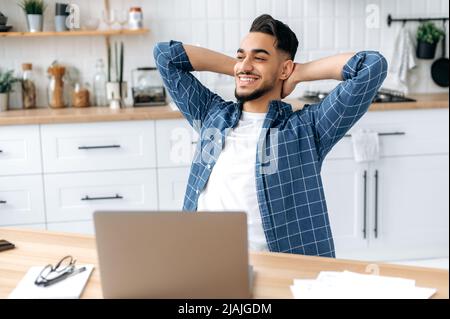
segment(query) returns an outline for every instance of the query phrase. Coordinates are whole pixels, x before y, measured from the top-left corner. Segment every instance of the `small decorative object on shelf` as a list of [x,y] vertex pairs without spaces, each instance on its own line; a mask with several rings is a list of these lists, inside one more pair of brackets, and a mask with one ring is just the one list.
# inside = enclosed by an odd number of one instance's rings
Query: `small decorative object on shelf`
[[9,93],[12,92],[12,86],[14,83],[19,81],[19,79],[15,77],[14,78],[13,70],[8,70],[10,71],[2,72],[0,69],[0,113],[1,111],[5,111],[8,109]]
[[417,31],[417,47],[416,54],[418,58],[425,59],[434,59],[437,43],[444,37],[444,32],[441,28],[440,30],[433,22],[429,21],[421,24]]
[[64,3],[58,3],[58,1],[55,5],[55,31],[58,32],[68,31],[69,29],[67,25],[67,18],[69,14],[69,10],[68,4]]
[[7,32],[13,27],[11,26],[7,26],[6,24],[8,19],[7,16],[3,15],[2,11],[1,13],[0,11],[0,32]]
[[48,88],[48,92],[49,106],[53,108],[64,108],[66,105],[64,99],[64,80],[63,78],[66,70],[65,67],[58,64],[55,61],[48,69],[48,73],[50,77],[49,87]]
[[19,5],[24,11],[27,17],[28,32],[39,32],[43,31],[43,14],[46,8],[46,6],[43,0],[23,0]]
[[23,63],[22,66],[23,73],[22,80],[22,96],[23,106],[25,109],[36,108],[36,86],[35,86],[31,63]]
[[129,10],[129,16],[128,27],[133,30],[135,30],[143,28],[143,15],[141,7],[131,7]]

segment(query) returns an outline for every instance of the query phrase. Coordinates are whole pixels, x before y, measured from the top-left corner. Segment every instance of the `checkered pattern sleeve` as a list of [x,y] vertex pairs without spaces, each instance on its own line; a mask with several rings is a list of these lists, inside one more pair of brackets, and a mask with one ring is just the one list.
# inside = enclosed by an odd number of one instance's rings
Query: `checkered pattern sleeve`
[[201,123],[212,105],[222,101],[220,97],[209,90],[190,72],[194,71],[182,43],[177,41],[157,43],[153,51],[156,64],[165,85],[174,102],[189,122],[195,129],[199,129],[199,123]]
[[372,102],[375,95],[385,79],[387,72],[387,61],[380,53],[373,51],[362,51],[353,56],[345,65],[342,72],[343,81],[323,100],[319,103],[310,106],[306,108],[306,113],[310,116],[318,148],[319,158],[323,159],[330,150],[362,116],[368,109]]

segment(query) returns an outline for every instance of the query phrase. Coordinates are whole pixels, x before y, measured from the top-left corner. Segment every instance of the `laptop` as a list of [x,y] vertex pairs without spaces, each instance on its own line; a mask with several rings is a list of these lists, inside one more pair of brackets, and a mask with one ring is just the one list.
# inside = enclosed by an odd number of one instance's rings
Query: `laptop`
[[103,298],[169,298],[173,299],[240,298],[251,298],[251,293],[249,278],[247,230],[247,215],[243,212],[198,212],[194,213],[180,212],[128,212],[96,211],[94,215],[95,232]]

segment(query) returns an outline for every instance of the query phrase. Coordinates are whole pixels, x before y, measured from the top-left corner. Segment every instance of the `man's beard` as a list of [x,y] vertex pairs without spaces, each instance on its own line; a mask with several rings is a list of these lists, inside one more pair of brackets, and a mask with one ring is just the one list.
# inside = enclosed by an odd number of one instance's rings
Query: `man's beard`
[[245,102],[254,100],[259,98],[263,96],[274,88],[274,84],[270,85],[267,85],[252,92],[246,95],[242,94],[240,96],[237,91],[237,87],[235,90],[235,96],[238,101],[243,103]]

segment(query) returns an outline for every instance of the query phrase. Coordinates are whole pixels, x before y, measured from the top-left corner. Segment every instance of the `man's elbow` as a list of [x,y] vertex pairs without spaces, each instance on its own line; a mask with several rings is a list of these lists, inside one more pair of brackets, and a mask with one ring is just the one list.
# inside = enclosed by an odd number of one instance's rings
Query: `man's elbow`
[[367,54],[368,62],[367,64],[370,69],[370,73],[374,75],[379,75],[377,76],[381,77],[381,82],[382,80],[383,82],[387,75],[388,69],[388,63],[386,59],[380,52],[376,51],[369,51]]
[[161,63],[161,61],[160,63],[161,58],[167,58],[165,52],[166,52],[168,47],[168,43],[166,42],[159,42],[157,43],[156,43],[153,49],[153,55],[157,66]]

